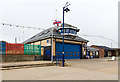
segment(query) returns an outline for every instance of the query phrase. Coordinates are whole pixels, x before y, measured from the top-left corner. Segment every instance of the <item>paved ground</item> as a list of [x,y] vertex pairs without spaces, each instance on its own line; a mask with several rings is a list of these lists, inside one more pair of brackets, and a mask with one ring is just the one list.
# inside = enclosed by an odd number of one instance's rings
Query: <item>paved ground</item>
[[63,67],[56,66],[44,67],[27,68],[19,69],[7,70],[3,70],[2,73],[2,79],[5,80],[118,80],[118,62],[116,61],[108,61],[105,59],[93,59],[85,60],[87,59],[84,59],[80,60],[69,60],[65,61],[70,65],[68,66],[63,68]]

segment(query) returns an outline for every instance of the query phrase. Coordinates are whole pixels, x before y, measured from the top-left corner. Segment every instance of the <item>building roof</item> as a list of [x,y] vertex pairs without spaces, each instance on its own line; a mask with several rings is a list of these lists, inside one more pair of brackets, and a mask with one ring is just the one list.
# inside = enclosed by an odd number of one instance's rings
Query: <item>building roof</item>
[[99,51],[101,50],[88,46],[87,45],[87,49],[91,51]]
[[[76,30],[78,32],[81,30],[76,27],[66,23],[64,23],[64,29],[67,28],[71,29],[69,28]],[[63,28],[63,24],[61,24],[59,28],[58,26],[58,29],[62,29]]]
[[[50,28],[45,30],[41,32],[30,38],[23,42],[24,44],[33,42],[38,41],[43,39],[48,38],[52,36],[52,27]],[[85,42],[89,42],[89,41],[78,36],[73,37],[71,36],[64,36],[65,39],[68,39],[71,40],[69,39],[74,40]],[[57,32],[56,28],[54,26],[53,28],[53,36],[56,38],[63,38],[61,34]]]
[[[70,25],[71,24],[64,23],[64,27],[72,27],[77,28],[77,27]],[[61,24],[60,27],[63,27],[63,24]]]
[[120,50],[120,48],[110,48],[113,50]]
[[96,45],[91,45],[94,46],[104,49],[109,50],[113,50],[109,47]]

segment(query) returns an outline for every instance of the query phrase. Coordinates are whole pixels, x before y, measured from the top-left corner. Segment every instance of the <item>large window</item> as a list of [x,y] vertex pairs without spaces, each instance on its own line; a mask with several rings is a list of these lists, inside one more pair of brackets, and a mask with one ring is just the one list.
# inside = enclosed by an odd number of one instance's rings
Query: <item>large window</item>
[[72,33],[75,34],[75,30],[73,30]]
[[61,29],[61,33],[63,33],[63,29]]
[[61,33],[61,30],[58,31]]
[[70,28],[70,33],[72,33],[72,30]]
[[75,33],[76,34],[77,34],[76,30]]
[[69,33],[69,29],[66,29],[66,33]]
[[[65,29],[64,30],[65,33],[77,34],[76,30],[72,29],[67,29],[69,28]],[[63,29],[62,29],[58,31],[61,33],[63,33]]]

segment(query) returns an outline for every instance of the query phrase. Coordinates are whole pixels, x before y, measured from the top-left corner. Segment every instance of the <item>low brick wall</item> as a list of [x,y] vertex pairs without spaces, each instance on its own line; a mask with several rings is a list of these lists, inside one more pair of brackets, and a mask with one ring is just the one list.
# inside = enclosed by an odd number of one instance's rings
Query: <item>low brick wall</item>
[[40,55],[41,56],[31,55],[2,55],[2,62],[12,62],[25,61],[35,61],[44,60],[41,58],[44,58]]

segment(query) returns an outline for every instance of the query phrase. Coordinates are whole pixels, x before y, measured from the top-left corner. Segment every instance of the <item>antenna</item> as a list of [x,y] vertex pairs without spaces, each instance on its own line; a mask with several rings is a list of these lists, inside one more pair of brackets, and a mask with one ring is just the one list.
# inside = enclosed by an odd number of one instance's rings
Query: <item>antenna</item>
[[19,37],[19,44],[20,42],[20,35]]
[[17,43],[17,38],[15,36],[15,43]]
[[56,11],[56,15],[55,19],[57,20],[57,8]]
[[112,47],[112,41],[111,43],[111,49]]

